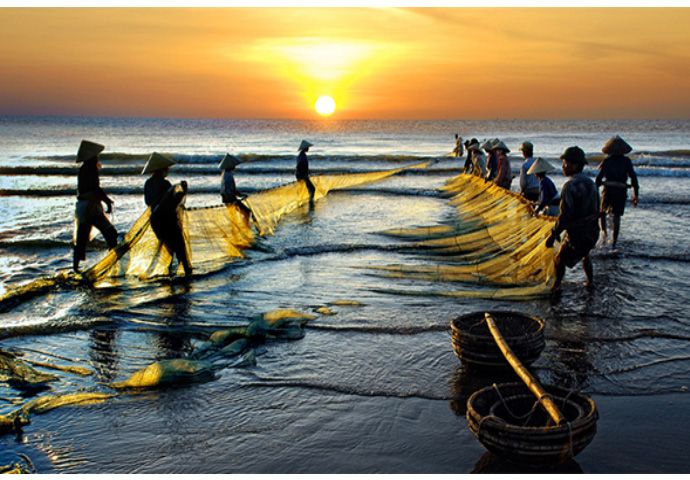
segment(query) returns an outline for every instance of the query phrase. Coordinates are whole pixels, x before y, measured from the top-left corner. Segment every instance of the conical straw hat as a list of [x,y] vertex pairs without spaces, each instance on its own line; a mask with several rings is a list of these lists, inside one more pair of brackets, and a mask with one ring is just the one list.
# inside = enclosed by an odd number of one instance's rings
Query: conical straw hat
[[304,150],[309,147],[313,146],[313,144],[303,139],[298,149],[298,151],[300,151]]
[[490,151],[492,148],[496,139],[488,139],[484,141],[481,146],[481,149],[488,151]]
[[479,142],[475,139],[473,139],[474,141],[468,144],[466,148],[469,150],[480,150],[481,148]]
[[232,169],[241,163],[239,159],[233,155],[227,154],[225,156],[219,164],[219,168],[223,170],[230,169]]
[[511,150],[507,147],[503,141],[498,140],[491,148],[492,152],[494,150],[502,150],[508,154]]
[[153,152],[150,156],[142,172],[142,175],[145,174],[154,172],[171,166],[175,164],[175,161],[167,157],[156,152]]
[[602,149],[602,152],[609,155],[620,154],[624,155],[632,151],[632,147],[623,139],[620,136],[616,135],[608,140]]
[[530,175],[540,173],[547,173],[555,170],[555,168],[546,160],[541,157],[537,157],[537,158],[530,167],[526,173]]
[[105,147],[102,145],[86,140],[82,140],[77,154],[76,161],[78,163],[83,162],[90,159],[95,157],[103,151]]

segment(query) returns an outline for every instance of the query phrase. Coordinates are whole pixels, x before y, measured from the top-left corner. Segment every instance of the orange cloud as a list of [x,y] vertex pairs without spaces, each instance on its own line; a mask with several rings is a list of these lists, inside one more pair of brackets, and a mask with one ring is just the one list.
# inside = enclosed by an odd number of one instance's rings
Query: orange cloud
[[687,117],[690,105],[690,31],[680,27],[690,20],[690,9],[449,8],[395,9],[300,8],[146,9],[6,9],[0,9],[3,28],[0,32],[0,113],[118,115],[247,118],[314,118],[313,101],[320,95],[332,95],[338,104],[336,118],[612,118]]

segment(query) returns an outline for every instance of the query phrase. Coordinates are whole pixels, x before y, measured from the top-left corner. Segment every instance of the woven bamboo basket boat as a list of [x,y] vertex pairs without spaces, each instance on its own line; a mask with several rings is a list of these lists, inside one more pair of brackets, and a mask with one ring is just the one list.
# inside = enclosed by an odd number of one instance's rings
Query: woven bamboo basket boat
[[556,466],[567,462],[584,449],[595,437],[598,414],[594,401],[589,397],[555,386],[545,386],[545,390],[560,409],[566,422],[556,426],[541,406],[533,394],[523,383],[509,383],[495,385],[478,390],[468,399],[466,417],[470,430],[489,451],[502,458],[519,465],[534,467]]
[[[484,312],[476,312],[461,316],[451,320],[452,347],[455,354],[463,363],[477,367],[494,368],[511,368],[496,344],[486,324]],[[545,346],[544,333],[544,321],[536,316],[531,316],[512,311],[490,312],[504,336],[508,344],[523,364],[529,365],[538,359]]]

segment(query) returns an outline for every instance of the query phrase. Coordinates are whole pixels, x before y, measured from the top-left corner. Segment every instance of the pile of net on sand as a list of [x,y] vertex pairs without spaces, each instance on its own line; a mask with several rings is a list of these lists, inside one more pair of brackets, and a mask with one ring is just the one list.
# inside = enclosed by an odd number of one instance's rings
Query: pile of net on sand
[[[0,350],[0,380],[20,389],[24,396],[42,395],[11,406],[8,412],[0,415],[0,434],[20,431],[31,422],[31,415],[45,413],[60,407],[92,405],[103,402],[122,393],[135,393],[144,391],[212,381],[218,378],[217,372],[226,368],[256,365],[255,349],[273,341],[285,341],[298,340],[304,337],[306,324],[318,317],[313,314],[289,308],[282,308],[263,313],[244,325],[231,325],[201,336],[204,340],[198,343],[190,355],[156,361],[132,373],[124,380],[103,385],[106,391],[84,391],[53,393],[43,393],[62,380],[57,376],[41,372],[35,369],[18,353]],[[79,375],[93,374],[82,367],[69,367],[38,362],[41,367]],[[338,300],[329,304],[341,307],[358,307],[363,305],[356,301]],[[313,310],[321,315],[333,315],[337,313],[325,306]],[[0,405],[0,409],[6,409],[7,405]]]
[[[430,290],[418,287],[408,290],[383,290],[384,292],[409,295],[436,295],[458,297],[508,299],[523,300],[550,294],[554,280],[554,249],[546,247],[544,243],[554,225],[555,217],[534,217],[529,203],[519,195],[473,175],[462,174],[448,181],[442,189],[458,213],[453,224],[391,230],[382,233],[411,242],[410,249],[417,257],[421,255],[424,261],[417,264],[400,264],[371,267],[379,276],[442,283],[444,288]],[[459,288],[446,286],[457,282],[465,285]]]

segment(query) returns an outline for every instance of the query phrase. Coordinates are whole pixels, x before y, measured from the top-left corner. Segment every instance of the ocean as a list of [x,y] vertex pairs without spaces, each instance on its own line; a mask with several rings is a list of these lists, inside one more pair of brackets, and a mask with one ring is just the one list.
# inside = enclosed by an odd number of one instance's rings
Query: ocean
[[[580,391],[595,399],[600,416],[594,442],[563,469],[588,473],[688,473],[690,358],[690,267],[690,120],[625,121],[361,121],[203,120],[61,117],[0,117],[0,291],[70,267],[76,180],[75,153],[82,138],[105,144],[101,185],[115,202],[112,220],[119,233],[125,233],[144,209],[142,167],[153,150],[176,157],[169,180],[189,182],[188,207],[220,204],[218,161],[227,151],[244,159],[234,175],[239,190],[250,194],[294,181],[295,151],[303,138],[314,144],[309,155],[312,174],[366,172],[433,160],[430,168],[412,170],[369,185],[331,193],[312,208],[303,207],[283,218],[274,235],[265,237],[240,260],[215,273],[184,283],[160,281],[106,289],[62,289],[34,297],[0,315],[0,348],[23,353],[25,359],[88,367],[93,373],[86,376],[61,372],[52,392],[101,391],[153,361],[188,355],[202,341],[200,333],[244,323],[275,308],[290,308],[310,312],[337,299],[357,300],[363,306],[332,306],[336,316],[317,315],[300,340],[267,342],[256,351],[256,364],[223,369],[215,381],[116,397],[99,405],[64,407],[33,417],[21,434],[0,434],[0,466],[26,455],[40,473],[455,473],[520,471],[489,454],[468,430],[464,415],[466,398],[478,387],[498,380],[466,371],[451,349],[449,321],[474,311],[514,310],[545,319],[546,348],[531,370],[541,381]],[[640,206],[626,205],[617,252],[603,245],[593,251],[595,289],[584,289],[582,268],[568,270],[560,296],[528,301],[465,299],[432,295],[439,285],[419,280],[388,279],[371,275],[370,266],[430,261],[398,239],[380,234],[389,229],[448,224],[456,212],[438,189],[460,172],[464,159],[450,158],[455,132],[466,138],[500,137],[508,146],[514,175],[520,171],[519,143],[528,139],[555,167],[564,148],[576,144],[594,157],[611,135],[620,134],[634,147],[633,160],[640,182]],[[0,381],[0,415],[30,395]],[[92,264],[107,251],[99,233],[90,246],[84,266]],[[566,178],[559,171],[551,175],[559,190]],[[585,173],[596,176],[597,162],[591,162]]]

